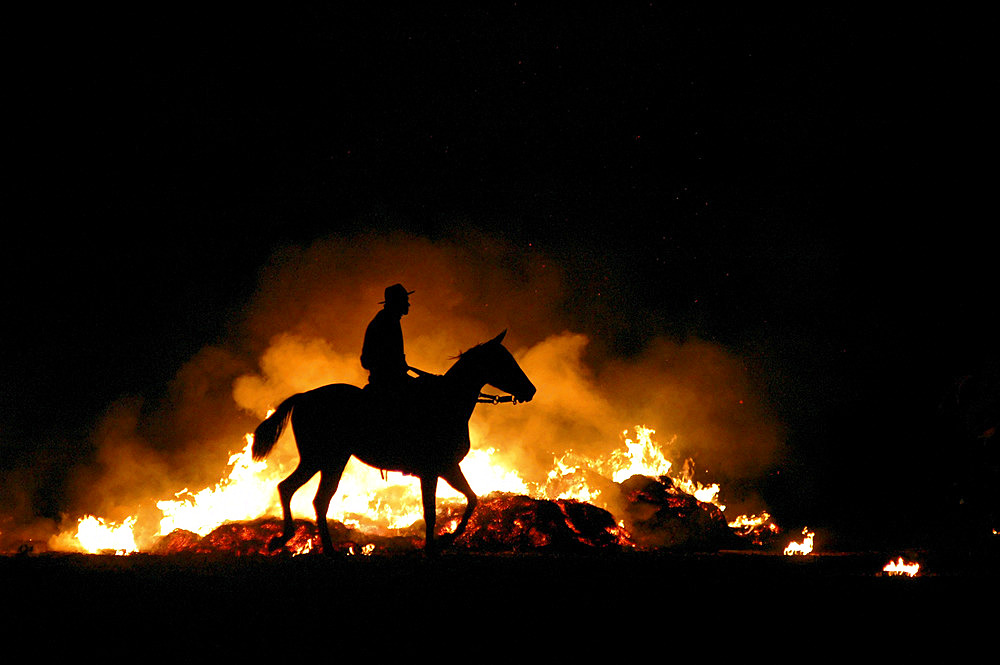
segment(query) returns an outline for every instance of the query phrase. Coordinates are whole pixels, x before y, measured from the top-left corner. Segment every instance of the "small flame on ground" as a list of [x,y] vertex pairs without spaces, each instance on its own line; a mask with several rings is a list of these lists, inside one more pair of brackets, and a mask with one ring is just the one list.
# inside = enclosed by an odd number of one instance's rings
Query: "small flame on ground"
[[900,556],[897,561],[891,561],[883,567],[883,571],[888,575],[907,576],[911,577],[916,576],[920,568],[920,564],[915,562],[907,562]]
[[761,534],[765,532],[776,534],[780,532],[779,527],[771,519],[771,515],[765,511],[755,515],[751,515],[743,514],[728,522],[729,528],[743,536],[753,536],[754,542],[760,543],[761,539]]
[[751,516],[744,514],[727,523],[730,528],[748,531],[751,531],[767,525],[767,527],[774,531],[778,528],[770,521],[770,514],[766,511],[757,515]]
[[793,541],[788,544],[784,550],[784,555],[806,555],[811,554],[813,550],[815,533],[808,530],[808,527],[804,527],[802,532],[804,537],[801,543]]
[[121,524],[110,523],[98,517],[88,515],[80,520],[76,536],[77,541],[87,553],[94,554],[102,552],[113,552],[118,555],[124,555],[138,551],[133,532],[133,527],[136,521],[136,517],[129,517]]

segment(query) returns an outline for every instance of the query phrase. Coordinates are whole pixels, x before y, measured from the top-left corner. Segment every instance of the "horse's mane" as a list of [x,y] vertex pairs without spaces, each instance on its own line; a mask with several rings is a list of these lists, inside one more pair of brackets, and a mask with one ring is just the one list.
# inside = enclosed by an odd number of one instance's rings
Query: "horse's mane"
[[450,358],[456,361],[461,359],[471,354],[474,354],[479,351],[483,349],[492,342],[487,340],[487,342],[483,342],[463,351],[459,351],[457,355]]
[[463,351],[459,351],[456,355],[450,357],[449,360],[456,361],[460,360],[468,354],[474,352],[481,347],[482,347],[482,343]]
[[494,344],[499,344],[507,332],[505,331],[495,338],[478,344],[464,351],[460,351],[457,355],[450,358],[456,363],[461,360],[482,351],[487,347]]
[[492,341],[486,341],[488,342],[483,342],[463,351],[458,352],[457,355],[453,356],[450,358],[453,362],[452,366],[446,373],[450,372],[459,366],[460,361],[471,358],[484,350]]

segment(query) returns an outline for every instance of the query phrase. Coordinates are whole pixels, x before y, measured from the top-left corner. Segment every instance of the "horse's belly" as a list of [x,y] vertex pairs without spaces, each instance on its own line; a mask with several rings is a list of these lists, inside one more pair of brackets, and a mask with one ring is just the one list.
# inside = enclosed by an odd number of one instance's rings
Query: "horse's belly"
[[354,456],[367,465],[386,470],[418,475],[424,472],[439,472],[452,467],[463,459],[469,450],[468,430],[450,428],[446,431],[422,432],[410,430],[390,431],[368,437],[355,448]]
[[293,425],[297,430],[315,432],[316,453],[327,455],[334,449],[339,453],[348,453],[368,465],[380,469],[417,475],[427,472],[440,472],[452,467],[464,458],[469,449],[468,422],[447,414],[415,408],[398,408],[372,400],[372,396],[353,386],[337,384],[310,391],[308,404],[303,404],[293,415]]

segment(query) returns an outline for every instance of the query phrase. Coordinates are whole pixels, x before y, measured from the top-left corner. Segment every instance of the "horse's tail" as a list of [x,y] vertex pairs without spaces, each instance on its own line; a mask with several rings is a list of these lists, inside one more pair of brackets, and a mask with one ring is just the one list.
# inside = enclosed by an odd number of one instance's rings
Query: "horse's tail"
[[293,395],[281,403],[274,412],[258,425],[253,435],[252,456],[254,460],[259,461],[266,457],[276,443],[286,426],[296,401],[297,395]]

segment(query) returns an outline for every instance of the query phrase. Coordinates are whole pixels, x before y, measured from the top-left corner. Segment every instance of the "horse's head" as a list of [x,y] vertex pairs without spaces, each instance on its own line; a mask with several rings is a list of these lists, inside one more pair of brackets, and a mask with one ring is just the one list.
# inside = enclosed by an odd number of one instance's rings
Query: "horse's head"
[[474,364],[480,372],[479,376],[484,384],[488,384],[512,395],[519,402],[526,402],[532,399],[537,390],[525,374],[511,354],[502,344],[506,330],[491,340],[469,350],[462,354],[462,359]]

